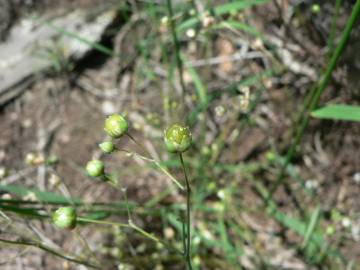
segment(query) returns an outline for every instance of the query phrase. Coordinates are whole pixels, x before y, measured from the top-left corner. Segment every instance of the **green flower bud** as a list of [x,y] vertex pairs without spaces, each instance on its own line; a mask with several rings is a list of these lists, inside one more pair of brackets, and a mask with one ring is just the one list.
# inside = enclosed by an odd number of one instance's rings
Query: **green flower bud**
[[181,153],[185,151],[190,147],[192,139],[192,136],[190,131],[188,127],[185,127],[178,124],[173,124],[170,128],[166,129],[164,139],[166,146],[167,150],[172,153],[176,153],[177,152]]
[[336,229],[333,225],[329,225],[326,229],[326,234],[330,235],[328,236],[333,236],[335,234],[336,230]]
[[268,161],[273,162],[276,160],[276,154],[274,152],[270,151],[269,150],[266,154],[266,159],[267,157]]
[[118,114],[112,114],[114,115],[110,115],[105,121],[105,124],[104,129],[111,137],[115,138],[119,138],[127,132],[128,128],[128,124],[124,117]]
[[319,4],[314,4],[311,6],[311,10],[314,14],[318,14],[321,10],[321,8]]
[[89,176],[96,177],[102,176],[104,173],[104,164],[102,161],[98,160],[92,160],[88,162],[86,166],[86,170]]
[[61,207],[55,211],[52,217],[53,222],[58,228],[63,229],[68,229],[70,230],[75,228],[77,219],[77,215],[75,209],[71,207]]
[[110,141],[107,141],[100,143],[99,146],[101,150],[105,153],[109,154],[113,152],[115,149],[115,145]]

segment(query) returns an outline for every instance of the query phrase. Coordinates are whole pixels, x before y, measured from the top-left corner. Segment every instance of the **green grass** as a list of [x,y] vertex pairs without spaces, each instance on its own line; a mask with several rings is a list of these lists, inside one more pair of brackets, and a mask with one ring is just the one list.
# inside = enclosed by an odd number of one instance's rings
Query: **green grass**
[[320,108],[314,111],[312,111],[311,115],[316,118],[325,119],[335,120],[356,121],[360,121],[360,106],[355,106],[340,104],[335,104],[333,105],[328,105],[322,108]]

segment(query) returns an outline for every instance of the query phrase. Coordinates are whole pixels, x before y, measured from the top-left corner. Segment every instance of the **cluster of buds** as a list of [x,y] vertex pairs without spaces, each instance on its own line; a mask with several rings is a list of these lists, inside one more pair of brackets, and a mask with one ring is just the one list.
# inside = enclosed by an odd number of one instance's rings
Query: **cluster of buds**
[[[125,118],[118,114],[112,114],[106,118],[104,125],[104,129],[107,134],[113,139],[117,139],[121,137],[128,132],[128,124]],[[88,175],[92,177],[103,177],[105,174],[105,168],[104,163],[100,160],[95,159],[90,161],[86,164],[86,170]],[[111,141],[105,141],[101,143],[100,142],[99,147],[103,153],[110,154],[116,150],[115,144]]]
[[[181,153],[189,149],[192,141],[192,136],[189,128],[179,124],[175,124],[164,131],[164,140],[166,148],[170,153]],[[128,132],[128,124],[125,118],[118,114],[113,114],[106,118],[104,126],[105,132],[113,139],[118,139]],[[76,225],[77,214],[75,209],[71,207],[62,207],[55,211],[52,217],[54,223],[58,228],[65,229],[73,229]],[[93,177],[97,177],[101,179],[108,179],[105,174],[105,166],[103,161],[96,159],[92,159],[86,165],[86,171],[89,176]],[[104,153],[109,154],[117,149],[112,141],[105,141],[99,144],[99,147]]]

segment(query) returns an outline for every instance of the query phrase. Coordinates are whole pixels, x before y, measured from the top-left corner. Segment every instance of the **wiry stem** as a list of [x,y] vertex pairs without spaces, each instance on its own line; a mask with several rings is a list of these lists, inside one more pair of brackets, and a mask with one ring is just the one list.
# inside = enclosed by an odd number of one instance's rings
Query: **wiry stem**
[[0,239],[0,243],[1,242],[5,244],[23,246],[30,246],[38,248],[56,256],[69,261],[87,266],[93,268],[97,269],[101,269],[99,265],[94,265],[96,264],[91,263],[87,260],[83,260],[73,256],[63,253],[60,251],[54,249],[40,242],[32,240],[22,239],[16,241],[4,239]]
[[124,228],[128,228],[132,229],[136,231],[145,237],[153,241],[161,244],[164,246],[168,249],[180,254],[182,254],[182,252],[165,242],[161,240],[155,236],[149,233],[142,229],[132,222],[131,218],[128,224],[124,223],[113,222],[109,221],[97,220],[90,219],[78,217],[77,220],[80,221],[88,223],[92,223],[96,224],[107,225],[116,226]]
[[184,73],[183,62],[180,53],[180,43],[177,36],[176,27],[175,23],[174,18],[171,0],[167,0],[167,6],[169,14],[170,29],[171,29],[172,36],[175,47],[175,54],[178,71],[179,71],[180,83],[182,89],[182,93],[183,101],[185,101],[185,97],[186,87],[185,85],[183,73]]
[[127,211],[128,217],[128,221],[130,225],[132,222],[131,214],[129,206],[129,204],[127,196],[127,191],[126,189],[122,189],[122,193],[123,192],[126,204]]
[[123,149],[118,149],[118,151],[127,152],[125,153],[139,157],[139,158],[148,162],[154,163],[155,167],[156,166],[166,175],[182,190],[184,190],[184,188],[182,184],[169,172],[157,161],[155,159],[146,157],[137,153],[133,152]]
[[126,134],[130,139],[132,141],[140,148],[150,157],[151,157],[151,155],[144,145],[138,142],[130,133],[126,133]]
[[[169,14],[170,27],[171,29],[173,40],[175,47],[175,53],[177,65],[179,72],[180,78],[180,82],[183,92],[186,89],[183,77],[183,62],[180,55],[180,44],[177,35],[176,30],[176,26],[174,20],[172,5],[171,0],[167,0],[167,2]],[[184,92],[182,93],[185,94]]]
[[100,265],[101,265],[101,264],[96,257],[96,255],[95,253],[91,248],[88,242],[87,241],[80,233],[76,228],[75,230],[75,235],[83,245],[87,251],[88,255],[93,257],[97,264]]
[[186,170],[185,165],[182,154],[181,152],[179,155],[182,166],[183,171],[184,173],[186,184],[186,217],[187,235],[186,233],[187,239],[185,252],[185,256],[187,264],[189,270],[192,270],[191,259],[191,222],[190,218],[191,214],[191,206],[190,202],[191,190],[188,177]]

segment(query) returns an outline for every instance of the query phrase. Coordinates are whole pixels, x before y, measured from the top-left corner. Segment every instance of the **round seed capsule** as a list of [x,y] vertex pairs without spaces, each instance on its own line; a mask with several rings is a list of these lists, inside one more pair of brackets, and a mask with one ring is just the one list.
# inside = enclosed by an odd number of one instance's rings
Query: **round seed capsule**
[[115,145],[110,141],[107,141],[100,143],[99,146],[101,150],[105,153],[109,154],[113,152],[115,149]]
[[75,228],[76,226],[77,215],[75,209],[71,207],[61,207],[55,211],[52,217],[53,222],[58,228],[63,229],[68,229],[70,230]]
[[185,151],[190,147],[192,139],[192,136],[190,131],[189,128],[178,124],[175,124],[165,130],[164,139],[165,144],[168,151],[172,153],[177,153],[175,152],[181,153]]
[[128,124],[125,118],[118,114],[112,114],[114,115],[110,115],[105,121],[104,130],[113,138],[119,138],[127,132],[128,128]]
[[96,177],[102,176],[104,173],[104,164],[102,161],[98,160],[92,160],[88,162],[86,166],[86,170],[89,176]]

